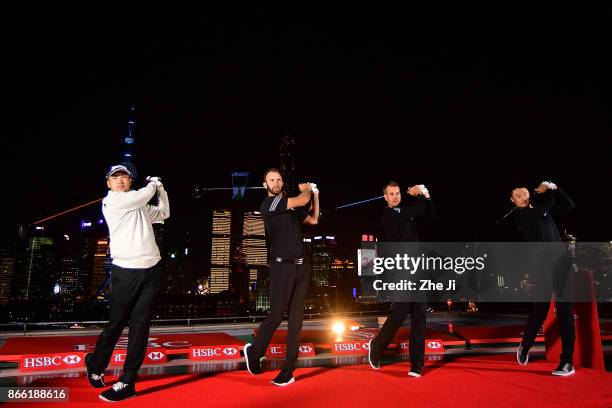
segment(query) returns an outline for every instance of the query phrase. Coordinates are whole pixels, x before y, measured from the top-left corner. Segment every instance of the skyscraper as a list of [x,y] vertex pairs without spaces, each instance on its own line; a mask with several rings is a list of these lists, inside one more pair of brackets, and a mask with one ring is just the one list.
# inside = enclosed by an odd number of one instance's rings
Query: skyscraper
[[327,236],[320,235],[314,236],[304,234],[304,242],[305,252],[312,266],[312,274],[311,283],[307,299],[308,307],[323,312],[329,311],[330,305],[330,279],[331,269],[337,246],[337,242],[334,236],[327,235]]
[[315,288],[326,288],[330,286],[330,279],[331,269],[337,244],[334,236],[314,236],[312,242],[312,286]]
[[356,273],[354,260],[348,259],[335,258],[331,266],[330,281],[330,292],[336,305],[355,300],[360,288],[358,277]]
[[245,259],[249,273],[249,301],[258,309],[269,310],[269,282],[267,260],[267,248],[264,223],[261,214],[257,211],[251,211],[244,214],[242,249],[245,255]]
[[230,210],[223,209],[213,210],[212,217],[213,217],[212,224],[211,256],[210,285],[211,293],[218,293],[229,289],[230,259],[230,245],[231,223],[232,215]]
[[122,145],[122,160],[126,162],[133,162],[134,153],[135,135],[136,120],[135,119],[135,105],[129,105],[128,122],[128,128],[127,133],[123,140]]
[[13,245],[7,245],[0,248],[0,305],[4,305],[9,302],[11,295],[11,290],[17,266],[17,255]]
[[[110,274],[110,270],[112,266],[111,262],[109,240],[108,238],[102,238],[97,241],[96,248],[94,256],[91,283],[89,289],[89,294],[93,296],[103,295],[105,291],[103,286]],[[100,290],[103,293],[99,293]]]
[[25,261],[25,272],[21,278],[17,282],[15,289],[15,296],[19,299],[29,301],[47,300],[51,297],[52,291],[52,284],[55,273],[53,247],[53,238],[44,235],[44,227],[37,227],[36,231],[37,235],[30,238]]
[[53,292],[55,296],[55,300],[53,310],[60,319],[70,313],[74,313],[78,295],[83,300],[81,291],[82,285],[79,281],[80,267],[78,257],[78,251],[75,251],[73,242],[68,235],[64,235],[64,242],[56,242],[56,250],[58,257],[58,269],[56,277],[53,283]]

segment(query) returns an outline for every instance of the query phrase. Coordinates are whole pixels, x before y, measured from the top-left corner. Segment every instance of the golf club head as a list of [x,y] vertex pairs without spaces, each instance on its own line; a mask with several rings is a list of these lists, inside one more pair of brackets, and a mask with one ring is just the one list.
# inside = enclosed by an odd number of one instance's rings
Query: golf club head
[[195,185],[193,188],[192,193],[195,199],[200,198],[205,194],[205,193],[207,189],[206,188],[199,185]]

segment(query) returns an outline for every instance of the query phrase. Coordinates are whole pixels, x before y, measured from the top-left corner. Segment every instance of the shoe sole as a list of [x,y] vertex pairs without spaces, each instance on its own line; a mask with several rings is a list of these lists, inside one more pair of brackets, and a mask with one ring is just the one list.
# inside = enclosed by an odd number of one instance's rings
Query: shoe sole
[[380,369],[380,365],[379,367],[377,367],[372,363],[371,357],[372,347],[372,343],[373,339],[371,339],[368,343],[368,361],[371,367],[376,370]]
[[572,370],[572,371],[565,373],[567,372],[552,372],[552,375],[557,376],[569,376],[573,374],[575,374],[575,370]]
[[415,378],[419,378],[423,375],[413,372],[409,372],[408,375]]
[[277,386],[283,387],[291,384],[295,382],[295,378],[292,377],[288,382],[284,383],[279,383],[272,381],[270,382],[273,384]]
[[114,403],[124,401],[128,399],[134,398],[137,396],[135,395],[131,396],[123,399],[121,400],[116,401],[110,400],[106,398],[101,395],[99,395],[99,398],[104,401],[107,402]]
[[251,347],[252,347],[252,345],[251,343],[247,343],[243,348],[245,357],[246,365],[248,372],[252,375],[257,375],[253,372],[252,372],[249,364],[249,360],[248,353],[247,349]]
[[526,366],[528,364],[529,358],[529,353],[527,353],[527,355],[525,363],[522,363],[520,359],[520,355],[519,350],[521,349],[517,349],[516,356],[517,356],[517,360],[518,364],[522,366]]

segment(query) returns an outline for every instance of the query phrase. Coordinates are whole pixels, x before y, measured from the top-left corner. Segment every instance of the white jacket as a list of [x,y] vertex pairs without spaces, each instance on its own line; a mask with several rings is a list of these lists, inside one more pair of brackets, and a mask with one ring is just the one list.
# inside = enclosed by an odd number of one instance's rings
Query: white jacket
[[[109,191],[107,195],[102,202],[102,211],[108,225],[110,236],[110,251],[113,264],[125,268],[149,268],[158,263],[161,258],[155,239],[152,226],[152,222],[164,220],[168,218],[170,214],[168,196],[162,185],[158,189],[155,182],[150,182],[146,187],[126,192],[117,192]],[[156,193],[160,202],[155,206],[147,204]]]

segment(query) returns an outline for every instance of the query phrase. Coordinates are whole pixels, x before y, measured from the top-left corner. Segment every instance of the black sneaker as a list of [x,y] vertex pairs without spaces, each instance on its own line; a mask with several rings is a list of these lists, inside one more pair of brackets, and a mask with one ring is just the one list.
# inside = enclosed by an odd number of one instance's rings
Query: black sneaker
[[261,358],[255,357],[250,349],[253,345],[250,343],[246,343],[243,349],[247,368],[251,375],[256,375],[264,373],[261,366]]
[[292,371],[288,371],[282,370],[272,382],[274,385],[281,386],[286,386],[295,382]]
[[106,386],[103,379],[104,373],[99,374],[95,373],[92,367],[92,363],[91,361],[93,357],[92,354],[87,354],[85,357],[85,364],[87,371],[87,377],[90,384],[95,388],[101,388]]
[[120,381],[115,383],[111,388],[103,392],[99,396],[99,398],[105,401],[110,402],[115,402],[135,397],[136,395],[135,388],[133,384],[127,384]]
[[524,349],[524,347],[520,344],[517,350],[516,354],[518,363],[523,366],[526,366],[529,360],[529,350]]
[[552,375],[559,376],[567,376],[571,375],[575,373],[575,369],[571,363],[568,363],[560,362],[559,366],[552,372]]
[[373,340],[375,339],[371,339],[368,343],[368,361],[370,365],[373,369],[379,369],[380,367],[380,357],[377,352],[376,354],[373,350]]
[[421,363],[417,363],[413,364],[411,362],[411,368],[408,374],[409,376],[417,378],[422,376],[423,366]]

